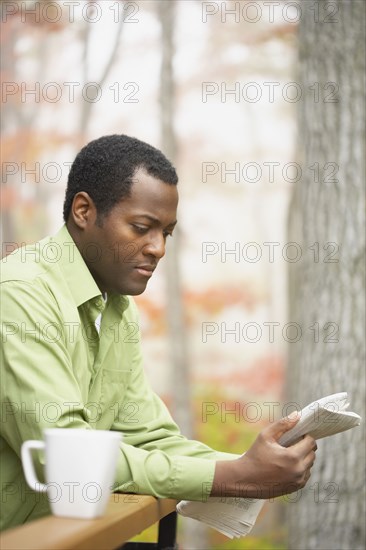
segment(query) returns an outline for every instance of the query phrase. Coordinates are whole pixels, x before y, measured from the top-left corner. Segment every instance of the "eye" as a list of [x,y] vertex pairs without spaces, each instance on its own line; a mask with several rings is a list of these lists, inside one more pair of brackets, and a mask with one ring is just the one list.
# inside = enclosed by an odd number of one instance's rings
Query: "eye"
[[147,226],[140,225],[136,224],[132,224],[132,227],[137,233],[142,234],[146,233],[149,229],[149,227]]
[[166,240],[167,237],[171,237],[173,236],[173,232],[171,231],[165,231],[164,230],[163,235]]

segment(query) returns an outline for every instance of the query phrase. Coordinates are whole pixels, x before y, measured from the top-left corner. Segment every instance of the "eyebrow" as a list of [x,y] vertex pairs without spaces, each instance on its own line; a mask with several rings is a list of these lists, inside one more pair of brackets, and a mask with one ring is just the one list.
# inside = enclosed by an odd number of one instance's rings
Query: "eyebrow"
[[[141,218],[145,218],[152,222],[156,224],[160,224],[160,220],[157,218],[148,214],[136,214],[136,217]],[[167,227],[175,226],[177,224],[177,220],[175,220],[175,221],[169,224],[168,225]]]

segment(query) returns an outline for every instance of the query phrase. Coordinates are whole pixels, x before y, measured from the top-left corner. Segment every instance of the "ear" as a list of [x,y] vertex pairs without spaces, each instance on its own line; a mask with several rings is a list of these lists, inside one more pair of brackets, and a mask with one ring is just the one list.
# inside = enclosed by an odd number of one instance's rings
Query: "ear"
[[89,195],[85,192],[78,192],[74,197],[71,209],[71,217],[76,226],[81,229],[85,229],[89,225],[94,225],[96,220],[97,214],[95,205],[93,201]]

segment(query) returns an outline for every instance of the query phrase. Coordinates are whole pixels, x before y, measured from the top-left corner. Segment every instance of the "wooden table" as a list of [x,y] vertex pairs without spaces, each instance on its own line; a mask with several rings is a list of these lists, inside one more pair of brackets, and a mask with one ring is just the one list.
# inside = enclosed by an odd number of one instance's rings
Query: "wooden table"
[[169,499],[157,499],[151,496],[118,494],[112,494],[106,513],[103,517],[90,520],[62,518],[48,516],[21,526],[5,531],[0,537],[0,550],[114,550],[145,529],[175,511],[176,501]]

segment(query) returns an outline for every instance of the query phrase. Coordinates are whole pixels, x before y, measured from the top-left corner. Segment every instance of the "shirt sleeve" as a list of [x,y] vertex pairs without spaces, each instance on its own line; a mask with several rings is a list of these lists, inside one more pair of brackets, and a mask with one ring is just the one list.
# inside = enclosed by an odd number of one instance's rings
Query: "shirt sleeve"
[[[65,339],[62,335],[63,322],[56,302],[42,286],[25,282],[11,282],[1,284],[1,331],[2,335],[1,358],[1,390],[2,416],[1,429],[2,435],[19,457],[21,444],[28,439],[42,439],[42,431],[47,428],[61,427],[82,428],[90,427],[85,417],[80,382],[75,376],[71,358]],[[71,415],[69,403],[74,403]]]
[[[24,476],[20,456],[21,446],[24,441],[31,439],[43,440],[43,430],[47,428],[64,427],[87,429],[91,428],[85,416],[80,382],[75,375],[69,351],[65,339],[61,334],[62,321],[57,303],[48,289],[40,285],[26,282],[10,281],[0,284],[1,322],[0,391],[1,413],[0,425],[1,483],[2,502],[0,528],[7,528],[44,515],[50,512],[46,494],[35,493],[28,488]],[[34,456],[34,463],[39,479],[43,478],[44,459],[42,454],[37,452]],[[70,415],[70,403],[74,405]]]
[[[20,450],[23,441],[30,439],[42,439],[44,429],[57,427],[87,429],[94,427],[89,423],[88,412],[84,407],[86,382],[76,375],[67,337],[61,332],[64,322],[56,301],[46,285],[12,281],[2,284],[2,360],[1,393],[2,410],[1,433],[7,444],[18,457],[19,471],[21,475]],[[117,470],[115,489],[166,498],[197,500],[205,499],[211,491],[216,460],[235,458],[237,456],[216,452],[199,442],[188,440],[182,436],[164,404],[149,386],[144,373],[140,346],[136,345],[132,354],[132,375],[122,402],[111,429],[120,431],[123,436]],[[40,475],[42,470],[42,455],[38,453],[35,465]],[[135,408],[126,410],[126,402]]]
[[239,455],[216,451],[201,442],[188,439],[181,434],[177,425],[173,420],[166,406],[151,388],[143,368],[143,359],[140,346],[136,344],[133,355],[132,376],[121,405],[120,414],[115,418],[113,429],[120,431],[123,435],[122,454],[118,465],[117,480],[117,490],[134,492],[178,499],[205,500],[210,493],[213,482],[216,460],[235,460]]

